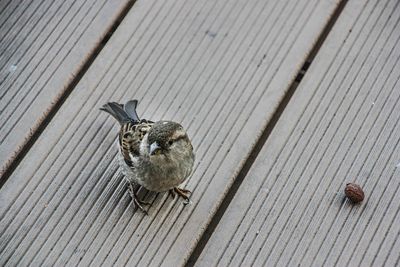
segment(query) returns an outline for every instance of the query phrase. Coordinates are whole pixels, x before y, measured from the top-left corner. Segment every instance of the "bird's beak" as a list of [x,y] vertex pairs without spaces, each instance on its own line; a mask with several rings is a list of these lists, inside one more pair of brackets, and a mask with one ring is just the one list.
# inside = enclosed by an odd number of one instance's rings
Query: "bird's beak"
[[153,155],[158,154],[161,149],[161,147],[159,146],[157,142],[155,142],[151,144],[150,147],[150,155]]

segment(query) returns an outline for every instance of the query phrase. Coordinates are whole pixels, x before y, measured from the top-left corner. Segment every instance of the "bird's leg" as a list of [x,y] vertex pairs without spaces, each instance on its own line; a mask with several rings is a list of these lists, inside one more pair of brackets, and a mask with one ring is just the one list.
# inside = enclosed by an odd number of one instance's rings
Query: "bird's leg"
[[135,192],[132,183],[131,183],[128,182],[128,190],[134,204],[136,206],[147,215],[148,215],[148,212],[145,210],[144,209],[142,205],[149,205],[152,203],[140,200],[137,194],[137,192]]
[[177,187],[175,187],[169,191],[173,198],[175,197],[175,192],[179,196],[186,200],[185,201],[184,203],[187,204],[189,203],[189,197],[191,193],[192,192],[186,189],[182,189]]

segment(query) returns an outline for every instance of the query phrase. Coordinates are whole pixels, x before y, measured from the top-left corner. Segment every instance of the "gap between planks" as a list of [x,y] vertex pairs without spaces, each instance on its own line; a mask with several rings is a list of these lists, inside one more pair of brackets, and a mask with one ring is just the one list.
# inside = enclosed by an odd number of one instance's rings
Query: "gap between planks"
[[69,81],[55,99],[38,121],[31,129],[28,137],[24,140],[22,144],[18,146],[12,157],[7,162],[3,169],[0,172],[0,188],[1,188],[28,152],[55,115],[90,67],[107,43],[115,31],[133,6],[136,0],[129,0],[125,7],[120,12],[117,16],[117,19],[106,30],[104,35],[98,43],[88,54],[80,68],[75,76],[71,77]]
[[239,189],[243,181],[265,143],[273,130],[281,115],[290,101],[290,100],[308,69],[338,18],[349,0],[342,0],[339,4],[326,25],[322,31],[315,44],[306,58],[301,69],[299,71],[295,78],[292,82],[286,94],[278,106],[267,126],[263,131],[260,137],[253,148],[246,161],[229,190],[211,220],[188,260],[185,266],[193,266],[202,252],[204,248],[220,221],[235,195]]

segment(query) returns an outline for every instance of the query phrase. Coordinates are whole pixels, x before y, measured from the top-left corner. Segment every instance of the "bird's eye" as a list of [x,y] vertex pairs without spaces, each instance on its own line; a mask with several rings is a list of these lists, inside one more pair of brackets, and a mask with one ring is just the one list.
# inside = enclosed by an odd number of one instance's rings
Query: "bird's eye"
[[173,143],[173,141],[171,140],[167,143],[171,146]]

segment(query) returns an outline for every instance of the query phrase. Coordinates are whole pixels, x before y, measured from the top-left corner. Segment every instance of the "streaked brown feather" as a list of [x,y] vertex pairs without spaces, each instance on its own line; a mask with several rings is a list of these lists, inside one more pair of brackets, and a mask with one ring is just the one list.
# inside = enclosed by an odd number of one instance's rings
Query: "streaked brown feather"
[[125,161],[129,165],[127,166],[132,166],[132,161],[131,156],[136,157],[140,155],[140,144],[145,134],[149,132],[151,128],[154,123],[146,120],[141,121],[137,123],[128,122],[122,125],[119,136],[119,140],[121,151]]

